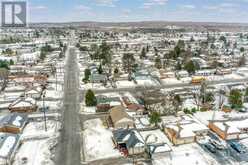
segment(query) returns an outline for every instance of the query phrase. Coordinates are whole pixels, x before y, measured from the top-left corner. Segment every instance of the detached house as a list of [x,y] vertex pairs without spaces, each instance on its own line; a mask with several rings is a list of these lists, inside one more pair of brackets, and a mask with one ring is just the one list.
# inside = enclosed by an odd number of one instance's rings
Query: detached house
[[125,155],[131,155],[140,154],[145,152],[145,148],[144,141],[142,137],[137,131],[138,130],[130,129],[119,129],[114,131],[113,132],[113,141],[116,147],[117,148],[121,151],[124,152]]
[[241,117],[236,117],[230,118],[226,120],[218,121],[219,120],[213,121],[209,121],[209,128],[223,139],[225,140],[240,139],[245,138],[247,137],[248,129],[248,120],[247,116],[243,116]]
[[114,128],[133,128],[135,125],[134,119],[130,116],[128,114],[123,106],[117,106],[110,109],[110,117],[113,124]]
[[21,133],[26,124],[28,120],[28,119],[27,115],[22,113],[23,114],[17,113],[12,113],[7,115],[2,118],[1,117],[0,124],[0,132],[15,133],[13,134]]
[[34,99],[39,99],[41,96],[42,92],[42,88],[39,86],[31,88],[26,91],[25,92],[25,97],[30,97]]
[[181,116],[172,122],[164,123],[164,130],[166,134],[172,143],[175,145],[185,144],[194,142],[198,139],[201,138],[207,134],[209,130],[206,126],[195,119],[192,116],[188,115],[185,115]]
[[32,98],[28,97],[30,98],[20,98],[15,101],[11,104],[10,104],[8,108],[10,111],[11,112],[18,112],[22,113],[29,112],[35,112],[37,109],[36,101]]

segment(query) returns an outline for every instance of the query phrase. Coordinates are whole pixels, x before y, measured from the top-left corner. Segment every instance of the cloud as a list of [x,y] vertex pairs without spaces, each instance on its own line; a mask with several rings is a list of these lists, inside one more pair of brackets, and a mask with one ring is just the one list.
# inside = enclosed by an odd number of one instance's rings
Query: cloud
[[165,5],[166,4],[168,0],[149,0],[145,2],[144,2],[140,8],[146,9],[150,9],[151,7],[156,6]]
[[30,10],[40,10],[38,11],[43,10],[47,10],[49,8],[47,6],[39,5],[37,6],[30,6]]
[[114,3],[120,0],[94,0],[96,4],[96,5],[101,6],[111,7],[115,7],[115,4]]
[[123,10],[122,11],[122,16],[123,16],[127,18],[130,16],[131,12],[131,10],[129,9],[125,9]]
[[83,5],[78,5],[74,7],[76,8],[74,9],[78,10],[87,11],[91,10],[91,8],[87,6]]
[[240,5],[235,3],[229,3],[225,2],[227,3],[221,3],[217,5],[211,6],[205,6],[204,9],[209,10],[211,10],[215,12],[228,13],[237,12],[235,11],[239,10]]
[[195,6],[193,5],[181,5],[180,7],[183,9],[191,9],[189,10],[194,9],[195,9]]

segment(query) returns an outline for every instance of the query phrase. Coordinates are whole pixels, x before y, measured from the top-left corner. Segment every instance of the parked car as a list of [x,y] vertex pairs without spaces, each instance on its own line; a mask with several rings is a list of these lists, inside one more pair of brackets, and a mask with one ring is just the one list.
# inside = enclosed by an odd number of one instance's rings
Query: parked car
[[222,143],[218,141],[213,139],[209,139],[209,142],[216,148],[220,150],[224,149],[225,147],[224,148],[223,144],[220,144]]
[[210,152],[215,153],[216,153],[216,149],[215,148],[212,144],[208,143],[207,143],[203,145],[205,146],[203,147],[207,148]]
[[247,109],[244,107],[240,108],[237,110],[240,112],[245,112],[243,113],[247,112]]
[[246,153],[246,151],[244,147],[242,147],[242,145],[236,142],[232,141],[231,143],[230,141],[230,146],[236,151],[239,153]]

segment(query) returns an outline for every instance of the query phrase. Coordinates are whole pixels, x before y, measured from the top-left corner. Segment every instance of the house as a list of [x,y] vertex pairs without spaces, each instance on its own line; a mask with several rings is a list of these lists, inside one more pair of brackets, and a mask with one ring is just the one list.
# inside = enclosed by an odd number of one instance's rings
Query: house
[[35,99],[39,99],[41,97],[42,91],[42,87],[38,86],[34,87],[33,87],[29,89],[26,91],[25,92],[25,97],[29,97]]
[[185,70],[180,71],[176,72],[176,76],[179,78],[184,78],[189,77],[189,73]]
[[12,161],[14,157],[14,155],[19,145],[19,140],[20,136],[17,134],[4,133],[0,133],[0,165],[6,165],[11,164]]
[[217,68],[216,70],[216,74],[219,75],[223,75],[232,74],[232,69],[228,68]]
[[172,151],[172,149],[171,144],[169,140],[163,132],[159,129],[154,129],[146,131],[141,131],[140,133],[143,138],[146,142],[149,150],[149,153],[153,156],[151,157],[158,156],[165,156]]
[[248,117],[247,115],[243,115],[241,116],[235,116],[227,118],[224,120],[213,120],[209,121],[209,123],[208,127],[220,137],[225,140],[229,140],[246,138],[248,137],[247,132],[248,134]]
[[215,74],[216,70],[212,69],[206,69],[202,70],[196,71],[195,76],[210,76]]
[[122,106],[117,106],[110,109],[110,117],[113,124],[114,128],[133,128],[135,125],[133,118],[127,114],[126,109]]
[[29,112],[35,112],[37,109],[36,101],[32,98],[28,97],[29,98],[22,98],[22,97],[18,99],[17,100],[10,104],[8,108],[10,112],[18,112],[22,113]]
[[125,155],[132,155],[141,154],[145,152],[145,148],[144,141],[142,137],[137,130],[133,129],[126,129],[120,128],[122,129],[114,130],[113,133],[113,141],[116,147],[117,148],[121,151],[124,152]]
[[0,119],[0,132],[12,133],[14,134],[21,133],[23,129],[28,121],[28,118],[26,114],[14,113],[10,113],[12,114],[9,114]]
[[209,128],[204,125],[190,115],[182,115],[184,116],[177,117],[170,121],[164,120],[163,121],[164,130],[166,134],[170,140],[174,145],[177,145],[191,143],[195,142],[196,140],[201,138],[207,135]]
[[114,106],[118,106],[122,105],[122,103],[119,97],[108,97],[103,95],[99,95],[95,97],[97,98],[97,103],[96,110],[98,112],[105,112],[110,111],[108,110],[114,107]]
[[127,106],[128,111],[134,112],[138,115],[143,115],[145,113],[145,109],[144,106],[139,104],[132,103],[128,105]]
[[90,82],[93,83],[106,83],[107,81],[107,76],[102,74],[100,74],[94,73],[90,75]]

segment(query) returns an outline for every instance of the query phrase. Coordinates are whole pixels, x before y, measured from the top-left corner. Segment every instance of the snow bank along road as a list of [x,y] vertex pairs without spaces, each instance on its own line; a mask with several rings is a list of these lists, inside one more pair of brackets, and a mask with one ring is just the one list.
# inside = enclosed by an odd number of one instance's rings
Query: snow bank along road
[[[158,86],[148,87],[140,86],[124,88],[120,88],[112,89],[114,88],[106,89],[94,89],[94,92],[99,94],[102,93],[122,92],[129,91],[131,92],[135,90],[136,91],[143,91],[149,89],[157,90],[162,89],[179,88],[187,87],[200,86],[200,84],[183,83],[175,83],[171,84],[166,84]],[[228,84],[235,83],[246,83],[248,82],[248,78],[244,78],[240,79],[227,79],[216,81],[207,81],[208,85]],[[81,91],[83,91],[82,88]]]
[[67,57],[65,70],[64,91],[64,96],[63,119],[62,124],[63,126],[61,134],[61,138],[59,143],[58,150],[57,155],[58,153],[56,165],[57,164],[62,165],[77,165],[81,164],[80,155],[80,138],[79,131],[80,133],[79,117],[78,113],[79,109],[79,89],[78,91],[79,83],[79,70],[77,62],[77,59],[76,48],[72,47],[69,47],[67,53]]

